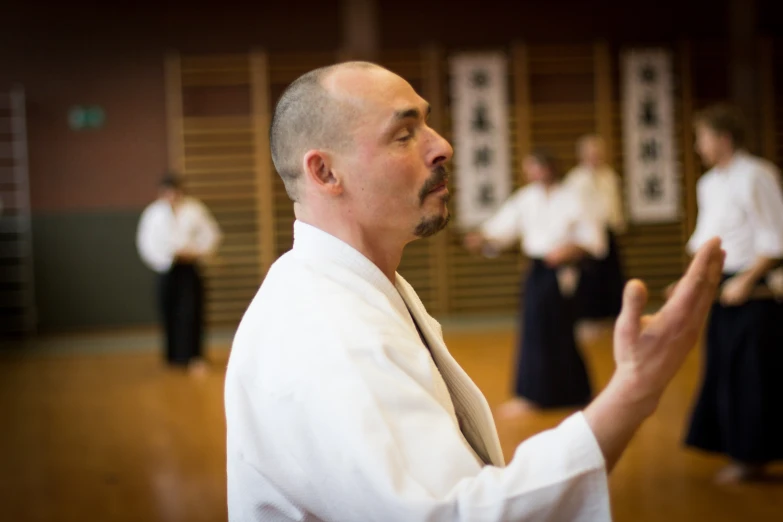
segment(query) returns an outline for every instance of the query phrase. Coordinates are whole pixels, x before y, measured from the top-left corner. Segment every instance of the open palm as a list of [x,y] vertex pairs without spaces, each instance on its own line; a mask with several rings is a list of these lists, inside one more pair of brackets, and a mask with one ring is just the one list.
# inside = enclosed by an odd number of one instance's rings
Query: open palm
[[647,289],[641,281],[633,280],[626,285],[622,309],[614,333],[614,353],[618,371],[638,382],[642,390],[654,394],[662,391],[681,366],[690,350],[694,347],[704,326],[720,282],[725,253],[720,249],[720,241],[716,238],[704,245],[692,261],[685,275],[676,286],[670,299],[656,314],[649,316],[642,315],[647,302]]

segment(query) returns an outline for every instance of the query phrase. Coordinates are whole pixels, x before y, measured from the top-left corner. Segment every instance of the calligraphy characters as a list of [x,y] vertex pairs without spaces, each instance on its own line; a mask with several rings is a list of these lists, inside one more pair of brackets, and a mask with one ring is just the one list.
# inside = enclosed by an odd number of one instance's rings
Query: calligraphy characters
[[495,166],[496,156],[493,144],[495,137],[493,131],[496,127],[490,116],[487,103],[484,99],[490,92],[490,75],[484,70],[479,68],[473,71],[469,77],[471,86],[479,95],[471,110],[472,114],[471,121],[471,129],[477,136],[476,144],[473,153],[473,165],[479,178],[475,195],[479,207],[489,209],[494,208],[498,200],[495,191],[495,186],[491,178],[491,169]]
[[639,115],[639,126],[642,131],[639,144],[639,155],[644,173],[641,186],[641,194],[646,201],[653,202],[661,200],[664,196],[662,176],[659,171],[661,167],[661,143],[655,138],[656,131],[660,123],[659,110],[659,105],[654,95],[658,74],[655,68],[649,64],[640,66],[639,75],[642,85],[651,89],[640,104]]

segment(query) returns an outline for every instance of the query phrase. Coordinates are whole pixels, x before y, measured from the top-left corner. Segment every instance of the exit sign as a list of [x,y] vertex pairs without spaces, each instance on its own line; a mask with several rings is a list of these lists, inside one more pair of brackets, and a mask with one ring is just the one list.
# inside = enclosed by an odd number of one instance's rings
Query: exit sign
[[76,130],[81,130],[98,129],[104,126],[105,118],[105,113],[102,107],[98,106],[82,106],[78,105],[71,108],[68,115],[68,122],[71,129]]

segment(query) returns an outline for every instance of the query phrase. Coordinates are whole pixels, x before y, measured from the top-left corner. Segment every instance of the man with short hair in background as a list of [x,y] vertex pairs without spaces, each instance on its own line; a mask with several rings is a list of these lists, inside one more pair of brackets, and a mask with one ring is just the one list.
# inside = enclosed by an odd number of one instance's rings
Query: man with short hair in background
[[193,373],[203,374],[207,369],[203,354],[203,329],[204,290],[199,264],[215,252],[221,239],[220,229],[204,203],[185,195],[180,179],[172,175],[168,175],[160,182],[158,199],[147,207],[142,214],[137,231],[137,245],[140,256],[146,265],[158,274],[157,284],[159,307],[165,339],[165,360],[169,365],[187,368]]
[[698,215],[695,230],[687,245],[688,251],[693,254],[713,236],[721,237],[726,257],[719,299],[713,306],[706,335],[705,374],[686,440],[687,445],[703,450],[728,455],[733,461],[715,477],[720,484],[764,477],[766,463],[783,458],[783,316],[783,305],[775,300],[769,287],[769,277],[783,256],[783,201],[777,168],[769,162],[749,154],[745,149],[746,130],[742,116],[735,107],[716,104],[695,117],[696,151],[710,170],[699,179],[697,189]]

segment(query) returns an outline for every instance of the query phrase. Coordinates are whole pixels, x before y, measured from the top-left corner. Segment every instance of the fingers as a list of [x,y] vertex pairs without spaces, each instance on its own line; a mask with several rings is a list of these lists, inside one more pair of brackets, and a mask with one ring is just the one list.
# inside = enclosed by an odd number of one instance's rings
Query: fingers
[[699,319],[693,324],[700,327],[702,321],[706,316],[714,300],[721,278],[725,253],[720,248],[720,242],[719,238],[714,238],[700,248],[684,276],[675,289],[671,299],[661,311],[662,316],[674,315],[667,320],[675,320],[686,317]]
[[667,285],[663,292],[663,296],[665,301],[667,301],[671,298],[673,294],[678,282],[676,281],[672,283],[668,285]]
[[692,261],[685,275],[685,279],[695,276],[706,279],[709,283],[713,283],[717,284],[721,278],[723,261],[725,254],[721,249],[721,242],[719,238],[713,238],[701,247]]
[[641,328],[643,329],[649,326],[654,320],[654,315],[645,315],[641,317]]
[[626,285],[624,290],[622,308],[616,323],[616,333],[621,339],[632,342],[638,337],[642,326],[641,323],[642,314],[647,303],[648,293],[644,284],[638,280],[631,280]]
[[703,295],[701,304],[704,308],[706,314],[715,299],[716,294],[720,289],[726,253],[724,250],[719,250],[717,255],[713,256],[708,266],[706,278],[708,290]]
[[[696,300],[701,301],[706,297],[711,303],[721,279],[723,263],[725,258],[725,253],[720,248],[720,242],[719,238],[714,238],[700,248],[674,292],[675,295],[686,294]],[[697,305],[694,301],[691,305]]]

